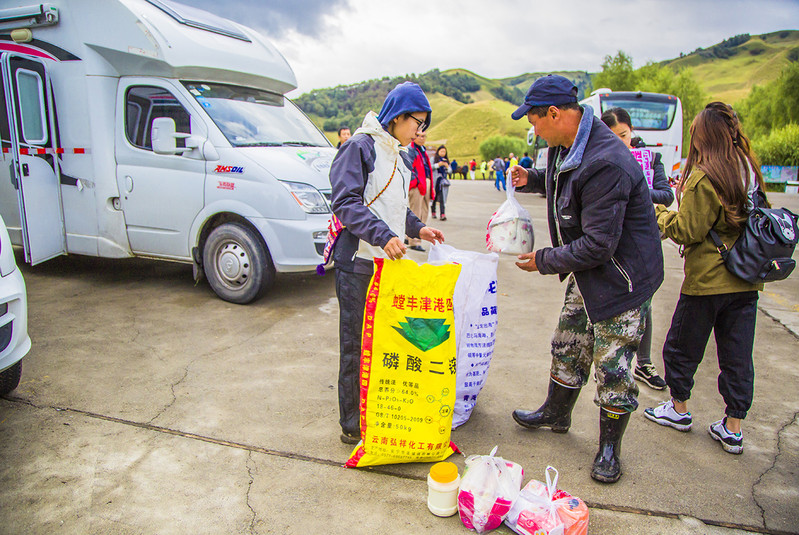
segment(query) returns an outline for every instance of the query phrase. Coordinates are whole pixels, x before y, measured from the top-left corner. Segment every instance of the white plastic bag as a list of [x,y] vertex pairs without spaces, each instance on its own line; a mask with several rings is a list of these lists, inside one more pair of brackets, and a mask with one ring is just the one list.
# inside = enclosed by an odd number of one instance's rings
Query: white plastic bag
[[497,450],[496,446],[488,456],[473,455],[466,459],[466,470],[461,481],[458,497],[458,509],[462,523],[468,528],[481,533],[499,527],[510,510],[520,491],[523,475],[523,468],[519,465],[494,456]]
[[[507,516],[505,522],[514,532],[523,535],[587,535],[589,511],[584,502],[579,498],[573,496],[564,491],[557,489],[558,471],[549,465],[546,469],[546,484],[536,480],[532,480],[522,489]],[[554,477],[551,476],[550,471],[554,473]]]
[[457,350],[456,369],[456,398],[452,425],[453,429],[465,423],[469,418],[485,381],[494,349],[497,327],[497,275],[498,255],[494,253],[481,253],[460,250],[443,243],[431,246],[427,261],[434,264],[455,262],[461,265],[461,271],[454,291],[453,302]]
[[529,213],[518,202],[514,196],[514,187],[509,187],[506,192],[508,198],[491,217],[488,223],[486,241],[488,250],[510,254],[522,254],[532,252],[534,244],[534,233],[532,221]]

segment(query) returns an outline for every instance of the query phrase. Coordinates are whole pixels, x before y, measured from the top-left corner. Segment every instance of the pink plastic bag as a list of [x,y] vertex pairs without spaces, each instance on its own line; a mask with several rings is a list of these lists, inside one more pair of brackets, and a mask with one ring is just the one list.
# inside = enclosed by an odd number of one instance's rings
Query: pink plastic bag
[[523,477],[523,468],[519,465],[494,456],[497,450],[496,446],[488,456],[473,455],[466,459],[466,470],[462,479],[458,496],[458,510],[462,522],[466,527],[482,533],[500,526],[519,493]]
[[[587,535],[589,514],[588,508],[581,499],[573,496],[564,491],[557,489],[558,471],[549,465],[546,470],[546,484],[536,480],[531,480],[522,490],[505,519],[505,523],[515,532],[521,535]],[[550,469],[554,474],[554,480],[550,474]]]

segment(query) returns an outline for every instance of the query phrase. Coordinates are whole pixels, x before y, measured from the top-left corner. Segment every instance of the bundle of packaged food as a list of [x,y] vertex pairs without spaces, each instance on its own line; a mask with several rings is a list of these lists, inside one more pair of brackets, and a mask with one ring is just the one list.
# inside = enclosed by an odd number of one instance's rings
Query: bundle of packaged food
[[487,250],[509,254],[522,254],[532,252],[534,244],[534,232],[531,218],[528,211],[520,205],[514,196],[512,186],[507,191],[507,199],[491,217],[488,223],[486,240]]
[[[506,517],[505,522],[513,531],[521,535],[587,535],[588,529],[589,512],[587,507],[581,499],[557,488],[558,471],[549,465],[546,469],[546,484],[536,480],[531,480],[521,491]],[[554,477],[549,473],[554,472]]]
[[497,449],[496,445],[488,456],[475,455],[466,459],[466,470],[461,481],[458,497],[458,510],[462,523],[468,528],[480,533],[499,527],[509,512],[520,491],[524,471],[520,465],[495,456]]

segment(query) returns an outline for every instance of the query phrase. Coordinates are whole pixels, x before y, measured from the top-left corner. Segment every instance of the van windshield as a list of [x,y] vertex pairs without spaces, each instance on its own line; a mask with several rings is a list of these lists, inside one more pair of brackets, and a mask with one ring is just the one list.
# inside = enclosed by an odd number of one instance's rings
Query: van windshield
[[603,113],[609,109],[617,107],[625,109],[630,115],[634,129],[643,130],[666,130],[670,129],[674,119],[677,107],[676,101],[650,100],[635,98],[628,99],[616,98],[612,96],[605,96],[601,98],[601,110]]
[[183,82],[183,84],[205,110],[233,146],[239,147],[254,146],[330,146],[329,141],[301,111],[288,99],[281,95],[251,88],[216,83],[200,82]]

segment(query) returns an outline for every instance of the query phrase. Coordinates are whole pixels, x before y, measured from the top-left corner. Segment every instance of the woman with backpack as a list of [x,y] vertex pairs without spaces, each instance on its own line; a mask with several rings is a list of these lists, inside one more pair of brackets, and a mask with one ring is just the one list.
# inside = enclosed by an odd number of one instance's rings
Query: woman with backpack
[[718,389],[726,405],[724,418],[710,425],[709,433],[728,453],[739,454],[743,451],[741,424],[752,404],[754,381],[753,349],[758,295],[763,283],[749,283],[729,272],[708,233],[713,229],[729,249],[740,234],[752,209],[765,188],[759,166],[751,150],[749,140],[742,133],[737,115],[729,105],[713,101],[699,113],[691,125],[691,140],[685,170],[678,187],[679,211],[671,211],[662,206],[655,207],[660,230],[683,249],[685,279],[663,350],[665,377],[672,398],[657,407],[645,409],[645,416],[656,423],[683,431],[691,430],[692,418],[687,406],[694,382],[693,378],[702,359],[710,333],[714,330],[720,371]]

